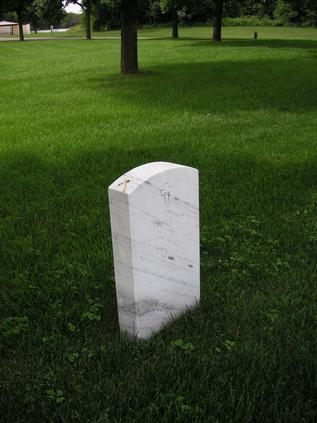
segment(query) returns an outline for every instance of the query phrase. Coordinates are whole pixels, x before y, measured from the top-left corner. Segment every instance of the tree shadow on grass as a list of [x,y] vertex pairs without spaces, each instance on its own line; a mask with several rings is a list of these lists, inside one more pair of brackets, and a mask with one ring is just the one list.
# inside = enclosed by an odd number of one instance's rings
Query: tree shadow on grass
[[215,114],[262,110],[292,112],[298,113],[315,110],[317,105],[317,98],[315,94],[317,88],[317,84],[315,76],[317,63],[314,59],[308,56],[305,60],[286,60],[267,59],[215,61],[201,62],[170,64],[159,64],[150,67],[154,74],[148,73],[146,78],[136,76],[128,77],[114,76],[113,78],[88,80],[87,85],[99,92],[139,107],[143,110],[145,106],[157,109],[160,114],[163,110],[186,111]]
[[203,38],[199,39],[189,38],[181,38],[179,41],[191,41],[191,43],[187,43],[182,46],[181,42],[179,44],[180,47],[186,47],[189,45],[196,47],[212,46],[219,49],[227,47],[249,47],[270,48],[274,49],[278,48],[288,48],[297,49],[312,50],[317,48],[317,40],[313,40],[289,39],[257,39],[257,40],[241,38],[223,38],[222,43],[216,43],[209,39],[210,40]]
[[279,48],[286,48],[305,49],[309,50],[317,48],[317,40],[299,40],[293,39],[295,40],[289,39],[285,40],[279,39],[261,39],[253,40],[237,39],[233,39],[225,38],[223,45],[225,47],[229,46],[232,47],[257,47],[274,48],[272,49]]
[[[125,171],[141,164],[153,161],[169,161],[197,167],[200,171],[201,225],[212,233],[215,221],[235,219],[251,215],[257,216],[270,224],[306,205],[316,188],[317,174],[317,164],[315,159],[284,165],[254,158],[245,154],[208,154],[208,148],[197,155],[196,145],[188,145],[184,151],[173,147],[141,149],[135,148],[132,155],[131,150],[107,149],[75,156],[70,160],[52,163],[26,153],[5,158],[0,170],[1,188],[0,192],[2,237],[1,253],[3,269],[2,277],[7,278],[10,274],[10,283],[3,284],[7,299],[2,310],[8,313],[26,314],[35,319],[47,316],[53,311],[46,306],[62,298],[70,319],[77,319],[88,304],[81,304],[86,296],[99,297],[106,301],[105,319],[114,330],[110,322],[116,319],[110,227],[106,188]],[[25,278],[24,285],[16,284],[19,277]],[[22,294],[16,295],[17,286]],[[29,285],[34,286],[36,290],[30,289]]]
[[[97,420],[105,408],[111,417],[121,421],[121,412],[131,417],[136,407],[154,419],[154,411],[147,410],[150,401],[164,405],[164,401],[155,392],[175,395],[186,394],[194,404],[200,404],[200,395],[204,399],[206,415],[223,413],[214,408],[224,396],[233,371],[239,388],[252,366],[252,381],[247,383],[254,389],[262,381],[267,393],[259,396],[260,405],[250,414],[257,417],[265,405],[270,405],[278,393],[269,382],[275,371],[274,361],[288,360],[289,368],[298,369],[295,363],[301,353],[294,335],[286,338],[292,347],[292,356],[287,355],[288,348],[280,348],[276,335],[272,346],[256,324],[265,325],[266,321],[258,309],[262,304],[273,308],[274,298],[259,294],[261,282],[269,292],[274,290],[271,278],[254,280],[241,300],[242,287],[232,282],[232,275],[225,279],[223,272],[218,274],[221,283],[216,283],[214,263],[224,258],[221,252],[208,249],[209,241],[223,235],[222,229],[226,227],[229,244],[239,241],[230,228],[245,222],[247,216],[265,223],[261,238],[284,239],[300,248],[301,239],[300,228],[280,226],[287,214],[293,215],[311,201],[311,197],[317,188],[317,158],[297,163],[274,163],[243,154],[210,155],[206,149],[197,156],[195,145],[189,145],[185,151],[168,146],[163,150],[156,147],[127,149],[110,148],[78,154],[70,159],[59,159],[50,162],[28,153],[3,156],[0,171],[0,204],[5,213],[1,215],[1,318],[12,316],[27,316],[30,322],[27,333],[19,335],[19,342],[3,350],[6,367],[5,383],[11,396],[4,394],[4,414],[16,421],[19,413],[31,420],[44,420],[49,416],[63,416],[64,420],[72,421],[78,415]],[[201,226],[205,235],[201,245],[203,262],[208,262],[208,268],[202,268],[202,303],[200,307],[172,324],[150,342],[143,344],[130,344],[119,338],[113,271],[109,217],[106,187],[124,172],[138,165],[155,160],[164,160],[196,166],[200,172],[200,188]],[[46,386],[61,389],[65,394],[67,408],[55,408],[45,395]],[[36,394],[25,410],[26,382],[32,378]],[[182,339],[193,344],[195,349],[187,352],[171,344],[174,339]],[[239,349],[228,352],[225,340],[235,341],[240,331]],[[215,400],[204,398],[206,387],[220,393]],[[170,391],[170,383],[177,384],[179,373],[182,377],[181,387]],[[296,370],[293,371],[299,397],[303,400]],[[69,363],[68,358],[74,351],[79,353],[78,361]],[[197,374],[204,379],[204,384],[192,386]],[[262,377],[255,368],[262,365],[269,380]],[[258,345],[269,353],[270,361],[258,349]],[[121,398],[129,392],[129,406]],[[288,371],[281,379],[288,382],[291,377]],[[42,383],[47,374],[52,378],[47,385]],[[237,411],[228,404],[226,413]],[[239,408],[246,406],[239,398]],[[286,328],[293,327],[288,318]],[[224,374],[228,378],[222,385]],[[305,378],[308,389],[310,379]],[[131,383],[134,391],[128,391]],[[278,394],[284,397],[282,388]]]

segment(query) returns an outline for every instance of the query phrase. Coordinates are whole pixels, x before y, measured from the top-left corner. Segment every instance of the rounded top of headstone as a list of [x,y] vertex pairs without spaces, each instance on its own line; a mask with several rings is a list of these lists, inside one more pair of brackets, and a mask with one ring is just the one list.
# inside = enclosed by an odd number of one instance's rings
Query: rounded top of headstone
[[109,186],[109,190],[113,190],[128,194],[132,193],[137,187],[144,183],[150,183],[149,180],[156,175],[169,170],[181,168],[182,169],[186,169],[196,173],[197,169],[190,167],[173,163],[167,162],[151,162],[134,168],[122,175]]

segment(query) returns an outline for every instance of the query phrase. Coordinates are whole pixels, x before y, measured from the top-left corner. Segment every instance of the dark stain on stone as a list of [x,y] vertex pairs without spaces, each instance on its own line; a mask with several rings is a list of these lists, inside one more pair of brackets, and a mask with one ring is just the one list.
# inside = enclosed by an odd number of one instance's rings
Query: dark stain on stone
[[118,186],[121,186],[122,185],[130,182],[130,179],[129,179],[125,180],[125,181],[118,184]]
[[168,256],[169,261],[170,260],[174,260],[174,257],[170,256]]

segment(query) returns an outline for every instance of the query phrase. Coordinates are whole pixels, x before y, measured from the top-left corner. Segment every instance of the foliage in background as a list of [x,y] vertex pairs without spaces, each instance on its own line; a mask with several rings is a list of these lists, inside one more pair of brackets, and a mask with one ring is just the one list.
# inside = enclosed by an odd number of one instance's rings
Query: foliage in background
[[92,0],[65,0],[65,5],[74,4],[79,5],[82,11],[81,18],[81,21],[82,25],[84,20],[84,24],[83,26],[85,27],[86,39],[89,40],[91,39],[91,33],[92,13],[92,7],[93,3]]
[[[224,25],[243,26],[317,26],[317,0],[225,0],[223,9]],[[172,20],[171,5],[177,4],[178,17],[180,25],[209,24],[214,20],[214,0],[179,0],[175,2],[171,0],[138,0],[138,19],[140,25],[163,25],[168,23]],[[65,14],[62,10],[62,0],[31,0],[24,13],[25,21],[30,21],[34,29],[39,28],[46,28],[53,22],[54,26],[68,27],[78,24],[79,16],[73,13]],[[92,24],[94,30],[116,29],[120,27],[119,0],[92,0]],[[18,0],[9,3],[4,0],[0,0],[0,19],[17,21],[14,5]]]
[[71,12],[68,12],[64,17],[61,22],[62,27],[69,28],[79,24],[80,22],[80,14]]
[[34,21],[34,17],[38,17],[39,23],[43,26],[51,26],[51,25],[55,26],[59,24],[62,20],[65,17],[66,13],[64,9],[63,0],[34,0],[31,4],[30,9],[33,9],[33,27],[36,28],[36,25]]
[[66,15],[64,8],[63,0],[12,0],[14,1],[0,3],[0,19],[15,21],[19,20],[19,12],[23,23],[30,23],[34,31],[40,28],[46,28],[52,25],[56,26],[61,22]]
[[[224,2],[223,18],[231,18],[237,20],[226,20],[227,24],[247,26],[252,25],[272,25],[306,25],[317,26],[317,1],[312,0],[228,0]],[[181,25],[191,25],[199,23],[210,23],[214,17],[214,0],[139,0],[138,7],[138,15],[139,23],[151,25],[163,24],[171,21],[171,13],[174,3],[177,6],[179,21]],[[119,0],[93,0],[94,28],[101,30],[107,28],[116,28],[120,25],[119,16]],[[251,24],[251,18],[254,19]]]

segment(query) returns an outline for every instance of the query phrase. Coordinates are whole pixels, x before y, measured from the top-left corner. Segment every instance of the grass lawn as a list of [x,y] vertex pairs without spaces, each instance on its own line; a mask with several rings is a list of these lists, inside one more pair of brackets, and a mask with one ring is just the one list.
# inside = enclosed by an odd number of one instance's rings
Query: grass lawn
[[[224,28],[227,39],[220,46],[204,40],[186,38],[182,40],[141,40],[139,45],[141,76],[119,77],[119,40],[78,41],[0,42],[0,285],[0,413],[2,422],[197,422],[312,422],[316,420],[317,214],[317,30],[271,28],[257,41],[231,35],[237,28]],[[119,335],[113,269],[107,193],[107,186],[125,171],[145,162],[164,160],[197,167],[200,173],[201,213],[202,298],[200,306],[172,324],[148,342],[132,344]]]
[[[225,39],[244,39],[253,40],[254,32],[258,32],[258,44],[263,40],[316,40],[316,28],[302,28],[292,27],[288,28],[278,27],[223,27],[222,34]],[[212,31],[212,25],[197,27],[179,27],[179,34],[181,38],[206,39],[211,39]],[[59,38],[72,37],[85,38],[85,31],[77,25],[66,32],[42,33],[33,34],[26,34],[25,38],[41,38],[54,37]],[[152,28],[139,28],[138,33],[139,37],[144,38],[171,38],[171,28],[167,27],[154,27]],[[120,37],[120,31],[116,30],[103,31],[93,32],[92,36],[95,38],[106,37]],[[17,36],[0,35],[0,38],[17,38]]]

